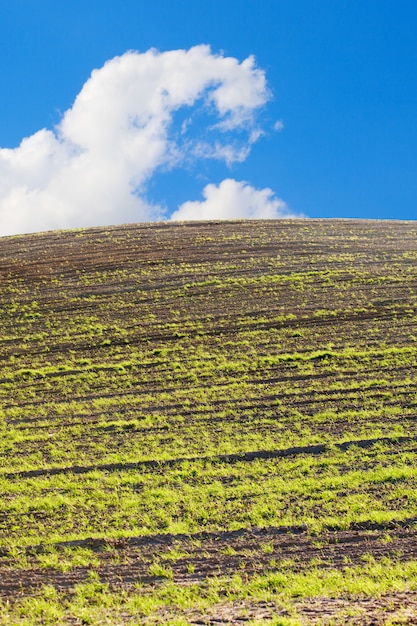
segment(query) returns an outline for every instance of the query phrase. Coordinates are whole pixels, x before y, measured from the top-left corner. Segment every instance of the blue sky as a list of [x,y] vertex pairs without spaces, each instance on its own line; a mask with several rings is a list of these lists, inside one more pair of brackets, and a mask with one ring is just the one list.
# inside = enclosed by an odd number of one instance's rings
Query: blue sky
[[[202,200],[204,187],[211,184],[212,200],[216,202],[222,180],[247,181],[246,192],[267,189],[286,205],[287,213],[312,217],[341,217],[417,219],[417,122],[417,3],[410,0],[363,0],[356,2],[341,0],[159,0],[148,2],[129,0],[50,1],[46,0],[0,0],[0,87],[1,91],[0,148],[16,149],[24,137],[30,137],[42,129],[54,130],[89,78],[92,70],[131,49],[143,53],[152,47],[164,52],[208,43],[213,55],[236,58],[240,63],[253,54],[258,68],[264,72],[270,96],[256,109],[256,128],[264,131],[244,160],[236,158],[229,163],[217,158],[183,159],[180,167],[156,167],[143,184],[147,202],[163,207],[166,219],[185,202]],[[209,112],[206,107],[194,116],[194,137],[205,134]],[[181,123],[189,112],[187,106],[171,114]],[[91,212],[91,224],[107,217]],[[284,127],[277,133],[272,126],[281,119]],[[229,190],[241,197],[243,187]],[[25,230],[20,221],[11,229]],[[135,218],[134,210],[120,218]],[[50,226],[46,219],[39,229]],[[203,205],[192,205],[197,213]],[[3,234],[9,234],[3,220]],[[118,221],[109,214],[109,221]]]

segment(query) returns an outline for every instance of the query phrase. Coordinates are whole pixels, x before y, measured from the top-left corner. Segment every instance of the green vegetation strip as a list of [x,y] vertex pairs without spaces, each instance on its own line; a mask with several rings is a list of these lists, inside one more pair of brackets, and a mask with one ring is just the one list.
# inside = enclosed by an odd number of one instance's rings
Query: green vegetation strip
[[165,467],[173,467],[177,465],[182,465],[186,462],[211,462],[234,463],[244,461],[248,462],[258,459],[269,459],[300,455],[318,455],[327,452],[333,448],[345,451],[352,447],[369,448],[377,444],[402,444],[416,441],[417,437],[381,437],[371,439],[347,441],[330,445],[322,444],[294,447],[278,450],[260,450],[237,454],[228,454],[206,457],[188,457],[162,460],[148,460],[138,462],[105,464],[90,466],[83,466],[73,465],[69,467],[56,467],[5,474],[5,478],[29,478],[46,475],[69,474],[81,474],[96,471],[124,471],[140,469],[161,469]]
[[[362,597],[366,594],[377,598],[385,593],[417,590],[417,566],[415,561],[398,562],[387,559],[377,562],[370,558],[357,567],[347,566],[340,571],[325,571],[312,567],[308,573],[290,571],[269,573],[252,577],[248,580],[238,573],[227,579],[213,577],[204,584],[178,585],[169,580],[169,573],[165,572],[165,582],[150,591],[139,584],[136,590],[130,593],[113,591],[92,574],[88,582],[76,585],[70,598],[60,594],[51,586],[46,586],[34,597],[18,600],[12,607],[6,602],[1,605],[0,624],[20,624],[24,625],[70,623],[99,624],[127,623],[138,626],[148,624],[162,624],[174,626],[184,626],[191,623],[208,623],[215,610],[229,608],[229,616],[233,615],[233,603],[237,600],[247,602],[247,606],[262,601],[270,603],[270,618],[263,620],[246,618],[248,611],[242,610],[239,621],[251,625],[300,626],[306,622],[302,615],[303,599],[326,596],[334,598],[339,596]],[[355,614],[352,610],[340,614],[340,625]],[[384,619],[385,608],[381,616],[381,623],[387,623]]]

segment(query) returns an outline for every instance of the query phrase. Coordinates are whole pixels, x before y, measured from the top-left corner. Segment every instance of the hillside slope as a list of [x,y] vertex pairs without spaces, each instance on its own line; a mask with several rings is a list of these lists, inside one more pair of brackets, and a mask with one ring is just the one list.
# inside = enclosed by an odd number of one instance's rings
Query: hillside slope
[[271,221],[136,225],[0,238],[0,423],[1,427],[0,594],[3,599],[1,623],[178,623],[292,623],[339,619],[356,608],[355,623],[384,623],[385,616],[402,615],[403,623],[413,623],[417,578],[415,524],[417,520],[416,469],[417,433],[417,223],[328,220]]

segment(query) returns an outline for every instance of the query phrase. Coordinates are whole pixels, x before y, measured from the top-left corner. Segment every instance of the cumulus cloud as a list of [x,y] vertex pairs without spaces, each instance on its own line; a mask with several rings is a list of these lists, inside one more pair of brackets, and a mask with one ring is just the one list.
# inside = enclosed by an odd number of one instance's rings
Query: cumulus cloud
[[[100,69],[94,70],[70,108],[53,130],[44,129],[24,139],[16,149],[0,149],[0,235],[57,228],[164,219],[168,217],[166,210],[147,200],[147,185],[155,172],[180,166],[201,159],[218,159],[229,165],[246,160],[253,143],[263,134],[257,121],[258,113],[270,97],[264,71],[257,68],[253,56],[240,62],[235,58],[214,54],[208,46],[200,45],[187,50],[130,52],[110,60]],[[278,216],[283,207],[269,189],[258,191],[243,183],[227,180],[218,187],[209,184],[204,191],[204,203],[184,203],[174,215],[196,214],[196,210],[218,217],[237,217],[237,201],[245,203],[238,216]],[[212,207],[216,197],[225,212],[223,216]],[[197,124],[203,113],[207,118],[204,130]],[[180,124],[176,113],[182,109],[187,115]]]
[[203,190],[204,201],[189,201],[182,204],[177,211],[172,214],[171,219],[183,221],[192,220],[231,219],[273,219],[285,217],[296,217],[289,212],[286,203],[276,197],[273,191],[268,188],[258,190],[244,181],[238,181],[229,178],[222,181],[219,185],[209,184]]

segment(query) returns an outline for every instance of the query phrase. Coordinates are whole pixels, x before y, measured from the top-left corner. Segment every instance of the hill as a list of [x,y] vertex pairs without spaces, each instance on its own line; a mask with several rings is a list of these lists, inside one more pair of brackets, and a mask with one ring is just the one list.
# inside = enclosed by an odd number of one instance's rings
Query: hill
[[0,624],[269,624],[326,623],[383,624],[389,619],[412,624],[417,608],[416,480],[417,422],[417,223],[340,220],[279,220],[138,225],[44,233],[0,239],[0,431],[0,595],[2,599]]

